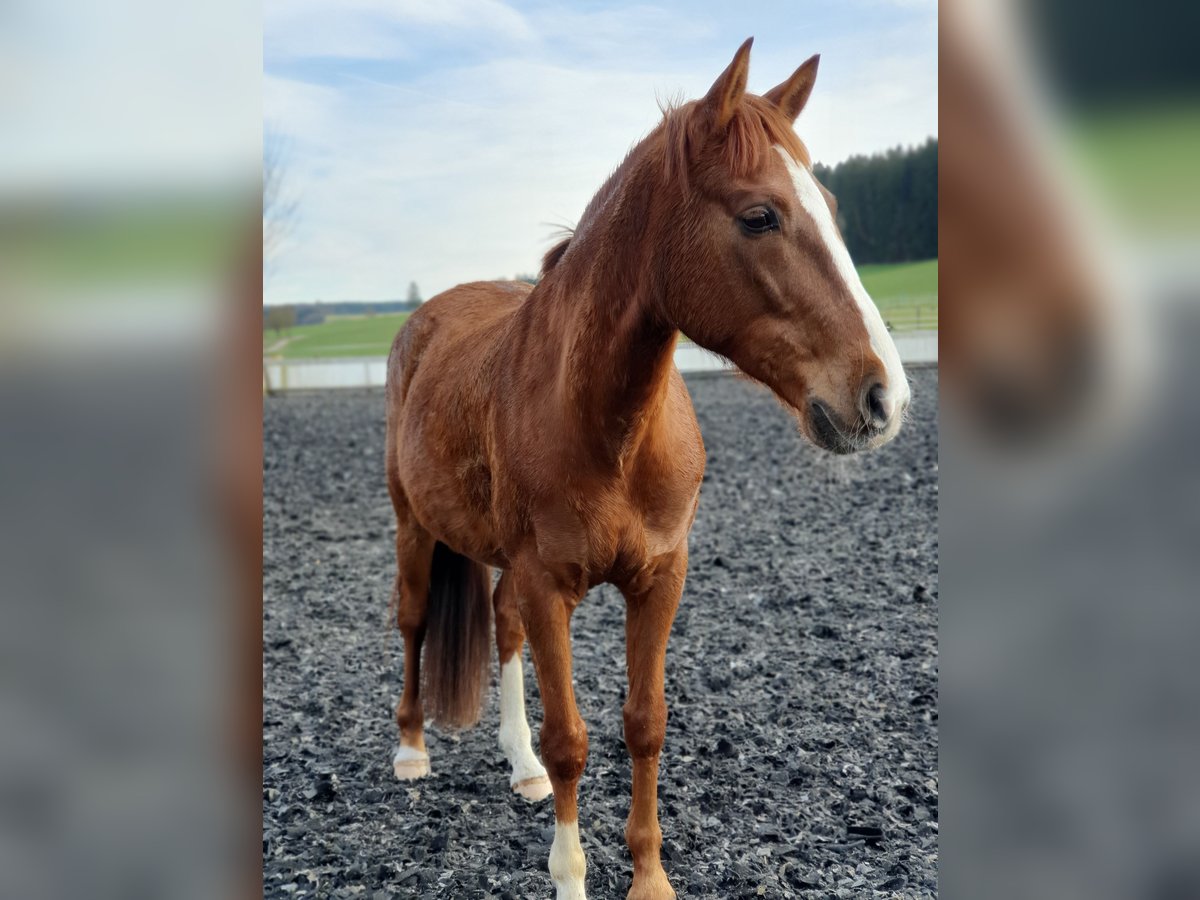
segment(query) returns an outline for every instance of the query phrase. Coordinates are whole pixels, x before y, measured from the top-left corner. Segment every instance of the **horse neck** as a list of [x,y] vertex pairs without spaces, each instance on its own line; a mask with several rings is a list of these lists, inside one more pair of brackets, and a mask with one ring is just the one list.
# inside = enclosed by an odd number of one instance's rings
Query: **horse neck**
[[652,239],[655,162],[634,151],[590,204],[567,252],[527,301],[550,345],[559,348],[546,375],[554,380],[557,414],[605,457],[624,454],[655,422],[668,389],[678,331],[663,319],[657,242]]

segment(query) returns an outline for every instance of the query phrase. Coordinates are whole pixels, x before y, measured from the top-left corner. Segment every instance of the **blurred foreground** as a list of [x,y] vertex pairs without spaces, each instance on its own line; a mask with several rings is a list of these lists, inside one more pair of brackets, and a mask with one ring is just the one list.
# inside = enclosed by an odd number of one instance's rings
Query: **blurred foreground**
[[258,328],[261,296],[261,40],[259,7],[229,0],[206,4],[18,2],[0,10],[0,265],[0,510],[0,595],[4,610],[0,651],[0,896],[28,898],[219,897],[257,895],[261,665],[259,661],[261,500]]
[[1196,35],[1195,5],[1049,3],[1029,6],[1025,20],[1009,4],[949,1],[941,15],[941,343],[943,407],[941,471],[943,794],[945,798],[942,885],[949,897],[1200,897],[1200,785],[1192,764],[1200,755],[1200,679],[1193,645],[1200,626],[1200,473],[1196,468],[1200,323],[1200,177],[1200,76],[1183,34]]

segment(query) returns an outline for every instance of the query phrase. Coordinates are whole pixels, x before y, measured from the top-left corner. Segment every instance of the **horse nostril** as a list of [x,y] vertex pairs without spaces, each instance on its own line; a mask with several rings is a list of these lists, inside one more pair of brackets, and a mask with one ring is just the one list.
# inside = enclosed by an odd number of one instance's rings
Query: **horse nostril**
[[862,410],[864,417],[868,424],[874,427],[881,428],[886,425],[890,417],[890,412],[885,404],[885,388],[880,382],[874,382],[866,390],[863,395]]

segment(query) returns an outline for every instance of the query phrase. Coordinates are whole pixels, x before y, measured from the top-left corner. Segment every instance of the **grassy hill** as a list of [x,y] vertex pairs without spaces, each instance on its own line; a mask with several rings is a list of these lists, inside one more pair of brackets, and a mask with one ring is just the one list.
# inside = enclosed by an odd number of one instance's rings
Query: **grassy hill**
[[[331,317],[321,324],[294,326],[277,335],[269,330],[263,334],[264,355],[289,358],[386,356],[396,333],[408,317],[406,313],[373,316]],[[919,262],[888,265],[870,265],[859,268],[865,286],[880,308],[885,319],[895,331],[937,328],[937,259]]]

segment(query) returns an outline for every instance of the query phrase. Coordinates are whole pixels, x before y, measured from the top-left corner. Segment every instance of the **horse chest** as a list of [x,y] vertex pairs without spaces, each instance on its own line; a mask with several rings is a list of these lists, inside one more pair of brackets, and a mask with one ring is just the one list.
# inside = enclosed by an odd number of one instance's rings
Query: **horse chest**
[[685,540],[692,521],[698,500],[699,485],[691,486],[679,486],[672,490],[656,492],[649,497],[640,497],[635,508],[636,526],[640,532],[647,559],[653,559],[676,548],[681,541]]
[[538,552],[544,563],[570,565],[586,572],[590,583],[612,582],[620,583],[643,569],[658,557],[673,551],[685,540],[693,518],[698,498],[699,477],[692,486],[688,481],[676,484],[667,479],[657,485],[654,490],[634,489],[622,479],[616,479],[602,486],[593,482],[580,492],[567,491],[542,509],[534,519]]

